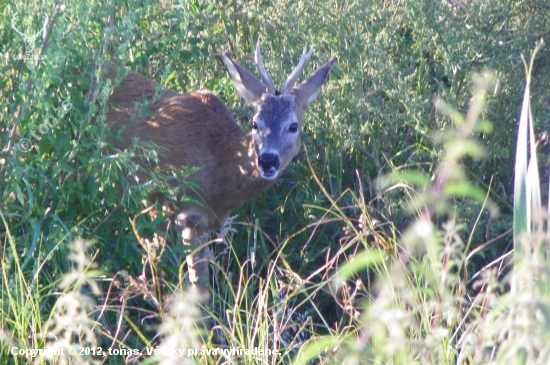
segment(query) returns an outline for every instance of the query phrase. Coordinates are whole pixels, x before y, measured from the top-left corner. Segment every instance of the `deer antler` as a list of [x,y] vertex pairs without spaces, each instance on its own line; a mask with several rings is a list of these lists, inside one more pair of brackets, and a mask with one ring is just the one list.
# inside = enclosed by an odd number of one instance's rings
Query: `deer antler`
[[32,36],[20,31],[16,28],[15,23],[18,18],[18,13],[15,13],[11,24],[13,29],[22,36],[26,42],[34,42],[36,39],[40,34],[41,33],[45,33],[49,17],[46,15],[44,22],[43,28],[33,35]]
[[269,75],[267,73],[265,69],[262,61],[260,48],[261,42],[260,38],[258,38],[255,55],[255,62],[260,73],[263,82],[267,88],[268,93],[274,95],[275,93],[275,87],[273,82]]
[[304,48],[302,55],[298,64],[294,70],[289,76],[283,85],[282,94],[285,94],[290,92],[294,84],[303,72],[312,54],[312,48],[307,53],[307,44]]
[[26,34],[21,32],[16,28],[15,23],[18,17],[18,13],[15,13],[12,19],[12,20],[11,24],[13,29],[18,33],[24,37],[28,37],[27,36]]

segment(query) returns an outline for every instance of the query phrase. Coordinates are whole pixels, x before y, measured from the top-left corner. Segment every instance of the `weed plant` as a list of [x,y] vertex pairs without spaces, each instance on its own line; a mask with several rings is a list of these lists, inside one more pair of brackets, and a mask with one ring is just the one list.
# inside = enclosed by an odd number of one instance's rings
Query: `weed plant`
[[[0,2],[0,364],[88,364],[92,363],[191,364],[545,364],[548,354],[547,207],[543,208],[548,186],[536,176],[547,136],[534,131],[545,130],[549,78],[548,49],[542,46],[523,74],[519,55],[528,54],[549,29],[546,2],[509,0],[368,2],[362,1],[232,1],[226,4],[212,1],[47,2],[31,0],[24,3]],[[205,298],[186,286],[185,246],[165,243],[162,214],[152,221],[147,213],[152,202],[143,203],[150,188],[165,190],[167,177],[153,174],[135,184],[136,159],[154,160],[165,151],[139,141],[125,152],[112,147],[117,136],[105,123],[106,103],[124,71],[112,82],[104,76],[113,65],[141,73],[180,93],[207,88],[218,94],[245,129],[249,129],[250,112],[238,98],[219,58],[226,51],[253,71],[253,45],[262,37],[265,66],[279,85],[297,61],[305,43],[315,49],[309,70],[336,54],[339,58],[330,80],[304,119],[303,151],[266,195],[242,206],[211,239],[215,252],[211,295]],[[206,313],[215,325],[197,325]],[[59,355],[70,348],[78,350],[74,356]],[[519,105],[521,109],[519,133],[515,133]]]

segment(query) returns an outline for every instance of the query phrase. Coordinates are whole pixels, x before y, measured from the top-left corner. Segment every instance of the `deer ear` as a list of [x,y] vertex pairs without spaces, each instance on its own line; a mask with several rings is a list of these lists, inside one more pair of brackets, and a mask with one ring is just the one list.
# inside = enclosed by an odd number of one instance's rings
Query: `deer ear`
[[233,83],[239,95],[246,101],[253,104],[264,94],[268,88],[251,73],[236,62],[231,59],[227,54],[224,54],[223,60],[231,77]]
[[337,59],[334,55],[329,61],[319,68],[305,80],[297,87],[292,90],[292,92],[296,97],[296,99],[300,105],[303,109],[307,108],[316,98],[321,88],[325,83],[328,79],[329,73],[332,67],[337,60]]

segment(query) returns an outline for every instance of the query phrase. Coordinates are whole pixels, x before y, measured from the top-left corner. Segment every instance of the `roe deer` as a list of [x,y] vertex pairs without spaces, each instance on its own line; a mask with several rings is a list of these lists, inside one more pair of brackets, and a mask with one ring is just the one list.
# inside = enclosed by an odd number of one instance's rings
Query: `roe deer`
[[[281,92],[276,90],[273,82],[264,69],[258,40],[255,53],[255,60],[262,82],[226,54],[223,59],[238,94],[255,108],[255,114],[252,120],[252,131],[248,134],[238,125],[227,108],[217,96],[206,90],[183,95],[167,89],[158,100],[151,101],[159,84],[134,72],[126,76],[110,98],[107,119],[114,129],[124,129],[122,133],[123,143],[117,146],[127,148],[135,136],[142,141],[151,142],[166,149],[165,156],[160,156],[160,167],[175,171],[185,166],[203,168],[188,177],[189,181],[199,184],[203,188],[199,191],[190,189],[185,194],[199,201],[202,205],[179,202],[173,223],[184,242],[191,245],[196,251],[187,258],[190,282],[194,284],[207,284],[209,280],[207,250],[201,246],[206,245],[207,232],[221,225],[235,208],[265,192],[276,180],[299,150],[301,121],[309,104],[314,101],[337,58],[333,57],[298,86],[293,87],[312,55],[312,51],[306,52],[306,47],[297,66],[284,83]],[[139,115],[136,120],[130,120],[137,102],[142,102],[145,96],[150,102],[147,115]]]

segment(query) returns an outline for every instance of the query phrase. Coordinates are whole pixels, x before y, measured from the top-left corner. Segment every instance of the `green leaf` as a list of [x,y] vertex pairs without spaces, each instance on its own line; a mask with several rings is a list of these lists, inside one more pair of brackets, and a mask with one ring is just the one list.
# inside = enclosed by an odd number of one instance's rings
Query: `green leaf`
[[355,256],[338,271],[336,278],[336,287],[340,287],[346,279],[347,280],[354,274],[369,267],[383,263],[386,255],[380,250],[367,250],[369,251],[364,251],[359,254]]
[[408,170],[404,171],[399,171],[383,176],[377,180],[377,186],[379,189],[388,187],[392,185],[405,183],[413,185],[418,187],[425,188],[430,185],[430,178],[425,174],[418,171]]
[[53,149],[53,144],[50,136],[44,136],[39,140],[38,144],[41,155],[49,154]]

